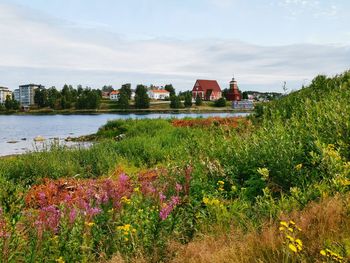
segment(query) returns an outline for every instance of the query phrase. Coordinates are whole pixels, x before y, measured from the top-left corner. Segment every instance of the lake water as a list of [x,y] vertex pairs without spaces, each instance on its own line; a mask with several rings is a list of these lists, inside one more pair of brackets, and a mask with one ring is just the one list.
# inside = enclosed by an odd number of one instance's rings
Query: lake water
[[105,124],[108,120],[119,119],[142,119],[173,118],[196,117],[212,117],[217,116],[221,117],[246,116],[248,113],[208,113],[198,114],[194,113],[166,114],[155,113],[153,114],[111,114],[89,115],[4,115],[0,115],[0,156],[25,153],[42,147],[42,143],[35,143],[34,138],[38,136],[44,137],[49,141],[57,137],[60,143],[64,143],[64,139],[68,137],[76,137],[91,134],[97,132],[98,128]]

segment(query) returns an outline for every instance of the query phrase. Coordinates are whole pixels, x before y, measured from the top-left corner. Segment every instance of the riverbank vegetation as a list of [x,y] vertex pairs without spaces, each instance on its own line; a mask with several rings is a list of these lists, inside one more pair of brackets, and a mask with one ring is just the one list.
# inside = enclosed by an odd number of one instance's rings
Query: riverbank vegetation
[[349,218],[350,150],[350,71],[332,78],[317,76],[310,85],[281,99],[259,107],[259,116],[246,119],[140,120],[119,120],[107,122],[96,134],[98,141],[90,148],[72,149],[56,146],[49,151],[29,154],[0,160],[0,207],[0,251],[3,262],[91,262],[96,261],[129,262],[345,262],[350,259],[350,222]]

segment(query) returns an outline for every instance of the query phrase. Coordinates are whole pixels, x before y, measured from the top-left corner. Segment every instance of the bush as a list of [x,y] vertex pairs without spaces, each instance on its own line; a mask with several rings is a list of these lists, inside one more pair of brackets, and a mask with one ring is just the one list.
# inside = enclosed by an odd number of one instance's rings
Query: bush
[[226,105],[226,99],[223,97],[221,98],[216,101],[215,102],[215,107],[225,107]]

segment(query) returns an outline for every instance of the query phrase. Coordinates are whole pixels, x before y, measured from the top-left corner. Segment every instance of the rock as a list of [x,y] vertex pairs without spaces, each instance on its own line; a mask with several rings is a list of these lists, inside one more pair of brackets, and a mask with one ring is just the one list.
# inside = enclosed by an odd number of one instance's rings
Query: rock
[[7,141],[7,143],[12,144],[18,143],[18,141],[14,140],[10,140],[12,141]]
[[125,134],[121,134],[115,137],[115,139],[116,141],[120,141],[124,139],[126,136]]
[[69,137],[65,138],[66,143],[67,142],[71,142],[73,140],[72,137],[68,136]]
[[26,138],[21,138],[22,141],[26,141],[28,139]]
[[45,138],[41,136],[38,136],[34,138],[34,141],[37,142],[42,142],[46,140]]

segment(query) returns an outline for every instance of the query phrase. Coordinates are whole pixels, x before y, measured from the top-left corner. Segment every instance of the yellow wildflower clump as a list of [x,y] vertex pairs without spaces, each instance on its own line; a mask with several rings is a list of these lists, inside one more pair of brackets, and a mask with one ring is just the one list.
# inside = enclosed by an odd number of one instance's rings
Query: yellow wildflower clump
[[225,185],[224,181],[221,181],[221,180],[217,182],[219,192],[220,191],[224,191],[224,183]]
[[85,224],[87,227],[91,227],[95,225],[95,223],[93,222],[85,222]]
[[301,231],[301,230],[296,224],[294,221],[288,221],[290,222],[285,221],[281,221],[280,224],[279,231],[284,234],[285,240],[286,238],[285,244],[287,244],[289,250],[295,253],[301,252],[303,248],[303,244],[301,240],[296,236],[299,231]]
[[136,229],[131,226],[133,225],[127,224],[121,226],[117,226],[117,231],[121,232],[123,234],[125,242],[126,241],[130,240],[128,238],[128,236],[132,233],[136,233],[137,231]]
[[269,170],[266,168],[258,168],[257,171],[261,176],[262,174],[262,179],[266,181],[267,179],[268,181],[269,175]]
[[207,205],[218,206],[222,205],[221,204],[220,200],[219,200],[215,198],[209,199],[211,198],[205,197],[203,197],[203,203]]
[[125,196],[124,195],[121,199],[121,202],[125,204],[130,204],[131,202],[132,201]]
[[322,256],[327,258],[333,261],[338,262],[344,262],[344,258],[338,254],[334,252],[329,249],[324,249],[326,250],[321,250],[320,253]]
[[58,257],[60,258],[56,259],[56,262],[59,263],[65,263],[65,262],[62,257]]
[[301,162],[300,164],[296,165],[295,168],[298,172],[299,171],[302,169],[303,165]]

